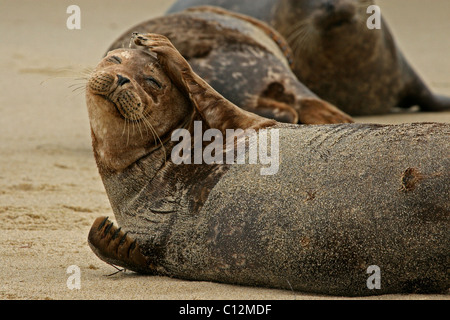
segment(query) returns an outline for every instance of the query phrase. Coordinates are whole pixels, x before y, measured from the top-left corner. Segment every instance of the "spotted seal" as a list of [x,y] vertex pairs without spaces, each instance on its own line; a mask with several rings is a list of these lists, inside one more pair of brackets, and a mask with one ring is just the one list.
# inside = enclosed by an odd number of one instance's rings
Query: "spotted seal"
[[[290,289],[306,292],[352,296],[407,292],[444,292],[450,286],[447,271],[450,245],[449,224],[449,192],[450,170],[448,143],[450,125],[437,123],[392,125],[341,124],[317,126],[282,124],[242,110],[227,100],[199,77],[166,37],[153,34],[135,34],[134,41],[142,49],[118,49],[110,52],[95,69],[86,87],[87,103],[95,158],[119,228],[106,217],[97,218],[89,232],[88,243],[103,261],[142,273],[192,280],[212,281],[243,285]],[[173,158],[174,150],[178,145],[171,137],[182,128],[195,135],[195,126],[198,122],[223,134],[229,129],[253,130],[261,141],[265,133],[271,154],[278,154],[279,168],[277,174],[261,175],[265,163],[248,164],[214,163],[176,164]],[[381,286],[378,290],[368,285],[372,265],[381,269]],[[204,151],[210,144],[199,144]]]
[[180,13],[156,18],[141,23],[129,29],[112,44],[108,51],[128,45],[130,34],[134,32],[146,33],[151,32],[167,36],[175,46],[189,62],[194,70],[198,74],[222,95],[235,104],[248,111],[283,122],[293,123],[320,124],[354,122],[350,117],[329,103],[319,98],[301,83],[292,72],[289,66],[292,56],[290,49],[283,37],[266,24],[255,19],[218,8],[205,6],[191,9]]
[[246,0],[178,0],[168,12],[175,12],[192,6],[208,4],[219,6],[258,18],[268,23],[284,36],[294,52],[294,65],[293,70],[298,79],[321,98],[332,103],[351,116],[387,113],[395,107],[406,108],[416,105],[423,111],[441,111],[450,110],[450,97],[433,94],[407,60],[397,45],[385,20],[381,18],[381,29],[368,29],[367,24],[368,17],[367,9],[376,2],[369,0],[262,0],[258,1]]

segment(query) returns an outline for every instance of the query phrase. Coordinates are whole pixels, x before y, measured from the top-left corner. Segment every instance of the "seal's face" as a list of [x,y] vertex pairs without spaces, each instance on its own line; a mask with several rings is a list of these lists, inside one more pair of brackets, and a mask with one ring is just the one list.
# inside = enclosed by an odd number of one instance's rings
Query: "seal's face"
[[192,111],[192,107],[189,101],[172,83],[156,59],[145,50],[119,49],[110,52],[98,65],[92,74],[86,86],[86,94],[94,147],[98,163],[104,167],[114,170],[122,170],[141,157],[159,147],[171,131],[179,127]]
[[[282,32],[287,39],[294,51],[303,54],[310,52],[314,54],[318,50],[324,50],[337,51],[346,53],[346,50],[359,50],[369,42],[373,42],[378,33],[373,30],[369,30],[366,25],[368,17],[367,10],[369,6],[375,3],[371,0],[284,0],[279,10],[281,10],[281,16],[289,16],[292,21],[288,30]],[[283,22],[278,22],[278,24],[283,24]]]
[[367,16],[366,12],[368,7],[374,4],[374,1],[370,0],[288,0],[290,8],[299,9],[296,12],[297,17],[301,20],[306,20],[310,19],[310,23],[318,30],[324,33],[332,31],[341,28],[355,27],[358,23],[367,21]]
[[[369,6],[373,4],[373,0],[281,0],[276,14],[274,23],[277,30],[284,35],[296,57],[294,71],[300,80],[311,86],[310,78],[315,78],[315,81],[322,81],[322,76],[317,74],[317,70],[328,69],[332,71],[341,66],[345,68],[352,66],[356,69],[361,67],[373,58],[377,51],[378,43],[383,40],[382,30],[373,30],[368,28],[367,23],[370,16],[367,12]],[[347,73],[348,69],[342,72]]]

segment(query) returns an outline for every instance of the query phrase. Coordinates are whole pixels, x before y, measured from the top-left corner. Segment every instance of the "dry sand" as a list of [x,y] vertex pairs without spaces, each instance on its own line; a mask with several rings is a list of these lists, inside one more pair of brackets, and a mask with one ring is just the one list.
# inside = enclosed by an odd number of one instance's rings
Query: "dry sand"
[[[12,1],[0,0],[0,24],[1,28],[0,67],[2,71],[0,108],[0,299],[318,299],[329,298],[285,291],[243,287],[204,282],[190,282],[162,277],[145,277],[130,272],[105,277],[116,270],[98,259],[89,249],[86,239],[89,228],[95,217],[112,213],[92,155],[88,120],[82,88],[84,81],[76,79],[82,77],[84,68],[95,66],[110,43],[121,33],[136,23],[161,14],[169,7],[171,1],[100,1],[30,0]],[[419,72],[435,91],[450,95],[450,23],[448,16],[450,0],[383,0],[380,4],[384,13],[407,56]],[[364,122],[392,123],[428,121],[450,122],[450,113],[428,114],[400,114],[357,119]],[[66,29],[67,7],[74,3],[81,7],[82,21],[81,30]],[[78,265],[81,271],[81,290],[69,290],[66,283],[69,276],[65,270],[71,265]],[[374,298],[379,299],[448,299],[448,296],[402,295],[388,295]]]

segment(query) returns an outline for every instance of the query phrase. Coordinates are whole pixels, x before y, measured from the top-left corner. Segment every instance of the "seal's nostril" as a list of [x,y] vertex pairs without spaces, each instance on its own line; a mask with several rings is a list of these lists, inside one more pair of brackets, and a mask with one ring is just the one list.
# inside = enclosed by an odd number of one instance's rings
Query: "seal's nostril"
[[117,75],[118,81],[118,85],[121,86],[131,81],[128,78],[124,77],[119,74]]

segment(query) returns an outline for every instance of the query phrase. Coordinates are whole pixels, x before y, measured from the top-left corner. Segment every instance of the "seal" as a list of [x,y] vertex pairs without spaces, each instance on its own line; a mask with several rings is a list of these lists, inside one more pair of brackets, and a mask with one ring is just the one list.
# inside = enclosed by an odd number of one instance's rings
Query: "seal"
[[318,97],[301,83],[292,72],[289,65],[293,54],[282,36],[266,24],[255,19],[218,8],[205,6],[188,10],[180,13],[152,19],[133,27],[117,39],[107,51],[127,46],[132,32],[146,33],[151,32],[167,36],[175,46],[188,61],[196,73],[228,100],[246,110],[268,118],[287,123],[322,124],[354,122],[351,117],[339,110],[334,106]]
[[219,6],[261,19],[269,24],[285,37],[293,51],[294,63],[293,70],[298,79],[321,98],[335,105],[341,110],[353,116],[388,113],[395,107],[406,108],[417,105],[423,111],[441,111],[450,110],[450,98],[433,93],[414,70],[397,45],[385,20],[381,17],[381,29],[371,29],[367,27],[368,7],[375,4],[372,0],[264,0],[255,2],[250,0],[183,0],[175,3],[169,12],[175,12],[193,6],[207,4]]
[[[450,125],[433,123],[393,125],[340,124],[317,126],[282,124],[246,111],[229,102],[194,72],[189,64],[165,36],[152,34],[135,34],[133,38],[139,49],[119,49],[109,52],[96,68],[86,86],[86,96],[95,158],[118,226],[105,217],[97,218],[89,232],[88,243],[99,258],[109,263],[142,273],[192,280],[289,289],[324,294],[355,296],[407,292],[445,292],[449,287],[447,267],[450,243],[449,226],[449,151],[447,147]],[[279,155],[279,171],[275,174],[261,175],[266,163],[262,161],[252,164],[210,163],[176,164],[173,155],[178,155],[177,142],[170,138],[181,129],[195,135],[195,124],[199,121],[206,128],[225,134],[230,128],[256,132],[259,141],[266,139],[268,154]],[[379,270],[380,289],[371,286],[371,270]],[[250,157],[254,141],[249,140],[246,155]],[[199,144],[205,151],[212,142]]]

